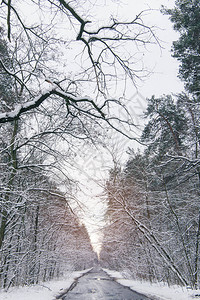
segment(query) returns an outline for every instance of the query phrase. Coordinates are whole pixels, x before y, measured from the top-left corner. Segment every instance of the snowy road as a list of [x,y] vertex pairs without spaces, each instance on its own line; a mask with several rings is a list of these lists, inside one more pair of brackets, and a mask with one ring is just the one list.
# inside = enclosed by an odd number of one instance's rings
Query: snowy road
[[97,268],[92,270],[82,277],[77,280],[77,283],[73,289],[59,299],[66,300],[123,300],[145,300],[150,299],[143,295],[130,290],[129,288],[123,286],[116,282],[110,277],[102,270]]

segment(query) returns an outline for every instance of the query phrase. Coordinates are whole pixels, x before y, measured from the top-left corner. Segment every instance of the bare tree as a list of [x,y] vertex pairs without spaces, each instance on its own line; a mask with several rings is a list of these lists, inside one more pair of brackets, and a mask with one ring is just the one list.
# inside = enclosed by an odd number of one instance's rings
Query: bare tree
[[[39,22],[40,15],[36,21],[37,26],[27,25],[17,4],[10,1],[2,1],[2,11],[8,15],[6,19],[7,25],[8,39],[10,40],[15,52],[17,47],[18,57],[13,57],[13,70],[8,69],[2,60],[0,65],[8,75],[14,78],[18,87],[26,92],[25,102],[17,106],[14,110],[0,115],[0,122],[3,123],[18,119],[23,114],[42,105],[43,102],[53,96],[56,96],[66,103],[66,112],[71,113],[71,109],[75,108],[81,113],[89,115],[96,118],[105,120],[109,125],[113,126],[113,118],[110,108],[112,102],[125,110],[122,102],[108,98],[110,94],[109,90],[112,86],[108,83],[114,80],[124,73],[124,77],[128,77],[135,83],[136,79],[144,74],[144,68],[134,69],[136,62],[134,56],[138,49],[152,42],[158,42],[152,28],[144,24],[143,20],[143,16],[147,12],[142,12],[137,15],[130,21],[123,21],[111,18],[108,24],[98,27],[97,20],[90,20],[88,16],[85,20],[80,14],[88,15],[87,8],[84,12],[84,7],[87,7],[87,3],[80,9],[76,3],[69,4],[65,1],[46,1],[38,4],[33,1],[28,2],[31,10],[38,6],[49,21],[47,25]],[[76,53],[77,63],[83,64],[77,69],[77,73],[69,69],[71,63],[67,57],[69,67],[65,66],[67,73],[61,75],[63,79],[55,78],[57,73],[51,68],[55,65],[54,61],[57,55],[56,67],[58,72],[63,69],[64,61],[55,52],[64,51],[64,45],[71,43],[72,48]],[[62,18],[62,23],[63,29],[56,33],[61,37],[57,39],[53,33],[53,26],[58,20],[58,18]],[[48,91],[42,92],[39,88],[42,76],[50,85]],[[68,26],[73,26],[73,35],[70,41],[67,35],[65,21]],[[81,96],[86,95],[88,92],[94,94],[94,97]],[[123,53],[126,46],[130,51]],[[27,43],[27,47],[21,51],[24,44]],[[92,87],[88,90],[88,83]],[[73,6],[77,6],[77,11]],[[135,52],[131,53],[131,48]],[[71,54],[67,50],[66,54]],[[73,86],[73,90],[69,88]],[[34,86],[34,94],[32,91]],[[72,55],[72,62],[74,58]]]
[[[79,228],[77,223],[69,213],[68,216],[77,230],[73,231],[69,224],[62,224],[56,219],[55,229],[51,226],[53,209],[59,214],[60,219],[64,222],[64,218],[61,212],[71,196],[71,182],[66,170],[71,158],[76,153],[76,145],[86,140],[92,143],[101,141],[106,126],[113,128],[126,136],[128,131],[135,126],[122,98],[114,98],[114,83],[129,80],[135,85],[137,78],[146,74],[142,64],[137,65],[138,57],[133,55],[145,50],[146,44],[158,42],[152,28],[145,25],[143,18],[147,12],[141,12],[130,20],[119,20],[111,16],[107,24],[103,24],[90,15],[89,1],[74,1],[69,3],[63,0],[27,1],[23,6],[20,1],[1,1],[0,17],[9,41],[2,35],[2,43],[5,51],[0,54],[0,74],[3,79],[0,95],[2,101],[0,117],[1,144],[1,204],[0,227],[1,266],[0,273],[2,286],[7,287],[11,285],[49,279],[61,273],[62,253],[66,264],[68,256],[74,264],[75,259],[64,246],[67,238],[71,236],[71,243],[76,249],[76,253],[79,257],[77,265],[82,267],[82,257],[73,241],[74,237],[80,242],[79,230],[85,234],[85,241],[89,240],[83,227]],[[52,194],[51,181],[58,179],[66,184],[68,189],[64,198],[59,192]],[[115,113],[118,109],[123,110],[124,120]],[[29,14],[25,18],[25,7],[33,12],[33,17]],[[45,198],[49,204],[45,209],[41,200]],[[86,242],[88,248],[83,250],[88,253],[93,253]],[[62,234],[56,240],[56,234],[61,230]],[[42,212],[43,208],[47,212],[46,217]],[[120,89],[124,91],[125,84]],[[129,130],[123,131],[123,126]],[[66,236],[67,227],[69,230]]]

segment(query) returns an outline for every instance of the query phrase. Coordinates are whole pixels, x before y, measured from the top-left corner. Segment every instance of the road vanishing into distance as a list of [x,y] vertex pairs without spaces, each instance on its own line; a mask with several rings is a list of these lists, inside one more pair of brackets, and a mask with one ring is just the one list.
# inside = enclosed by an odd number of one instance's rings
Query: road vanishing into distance
[[92,270],[84,275],[78,279],[76,281],[68,292],[64,294],[64,293],[60,296],[56,299],[69,300],[126,300],[150,300],[150,298],[138,293],[133,291],[127,287],[123,286],[118,283],[100,268],[93,268]]

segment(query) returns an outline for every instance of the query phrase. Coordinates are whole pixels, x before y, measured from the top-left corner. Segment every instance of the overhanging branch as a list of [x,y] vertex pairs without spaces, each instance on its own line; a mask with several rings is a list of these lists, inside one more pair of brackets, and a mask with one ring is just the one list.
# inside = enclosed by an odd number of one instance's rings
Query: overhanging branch
[[[17,107],[13,110],[9,112],[1,113],[0,116],[0,123],[5,123],[13,121],[19,119],[22,114],[38,107],[48,98],[52,95],[56,95],[66,100],[67,102],[67,106],[70,106],[70,102],[76,104],[80,103],[81,102],[86,102],[90,104],[91,104],[92,108],[94,108],[97,113],[98,111],[100,118],[105,118],[105,116],[103,112],[102,111],[92,99],[87,98],[83,97],[83,98],[73,96],[72,94],[66,93],[56,87],[52,88],[52,89],[47,91],[41,95],[32,100],[20,105],[16,106]],[[78,106],[77,109],[79,109]]]

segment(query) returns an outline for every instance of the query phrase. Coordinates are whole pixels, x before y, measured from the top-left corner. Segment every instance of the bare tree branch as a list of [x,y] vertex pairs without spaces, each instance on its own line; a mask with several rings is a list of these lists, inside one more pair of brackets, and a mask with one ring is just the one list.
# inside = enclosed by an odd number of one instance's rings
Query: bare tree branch
[[11,0],[8,0],[8,10],[7,19],[8,33],[8,38],[10,42],[11,40],[11,26],[10,22],[11,10]]
[[0,123],[4,123],[19,119],[22,114],[40,106],[44,101],[52,95],[56,95],[66,100],[67,101],[66,105],[69,106],[71,100],[71,102],[76,104],[76,105],[81,102],[85,102],[90,103],[95,110],[99,113],[102,118],[106,118],[104,114],[101,110],[95,103],[92,99],[86,98],[81,98],[73,96],[72,94],[66,93],[64,91],[60,90],[56,87],[57,88],[53,87],[53,88],[32,100],[23,104],[17,106],[13,111],[5,113],[1,113],[0,116]]

